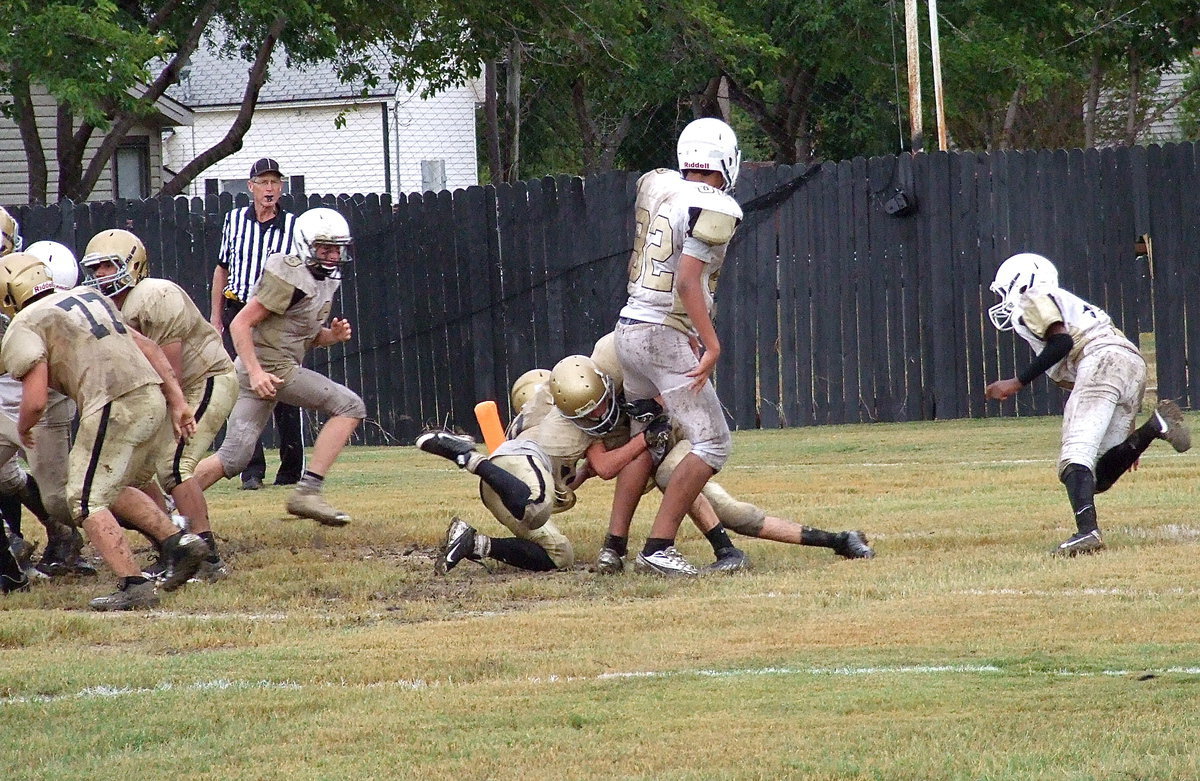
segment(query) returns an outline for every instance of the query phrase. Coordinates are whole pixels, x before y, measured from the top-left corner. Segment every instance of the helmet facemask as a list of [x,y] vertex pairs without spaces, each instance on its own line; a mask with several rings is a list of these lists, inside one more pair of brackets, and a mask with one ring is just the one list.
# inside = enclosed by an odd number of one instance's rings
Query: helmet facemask
[[6,210],[0,206],[0,257],[9,254],[23,251],[23,242],[16,219]]
[[[295,246],[296,252],[316,280],[341,279],[343,266],[353,261],[353,241],[347,221],[336,210],[325,207],[319,207],[306,211],[295,219]],[[330,257],[332,247],[340,248],[336,259]]]
[[999,302],[988,309],[988,316],[994,326],[1001,331],[1012,330],[1015,326],[1013,316],[1023,294],[1037,290],[1046,290],[1058,287],[1058,272],[1048,259],[1032,253],[1022,253],[1008,258],[999,268],[990,289],[1000,298]]
[[620,400],[613,379],[597,369],[590,357],[579,355],[566,357],[556,365],[549,380],[550,391],[556,406],[562,415],[587,434],[594,436],[600,436],[608,433],[616,426],[621,414]]
[[[321,240],[313,242],[310,256],[305,259],[306,265],[315,278],[319,280],[332,279],[339,280],[343,277],[342,270],[344,265],[352,262],[353,242],[350,238],[343,241],[339,240]],[[339,249],[337,260],[322,259],[322,255],[328,256],[334,246]]]
[[[147,255],[144,245],[138,237],[125,230],[115,229],[100,233],[89,242],[80,265],[84,272],[83,285],[94,288],[106,296],[112,297],[134,287],[147,274]],[[115,268],[110,273],[98,276],[99,266],[106,262]]]

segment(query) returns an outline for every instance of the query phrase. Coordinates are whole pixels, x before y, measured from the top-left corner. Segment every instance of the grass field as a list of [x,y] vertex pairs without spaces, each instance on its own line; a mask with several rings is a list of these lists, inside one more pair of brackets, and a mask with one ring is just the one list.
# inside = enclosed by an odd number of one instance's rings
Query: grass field
[[[7,779],[647,778],[651,779],[1200,779],[1200,556],[1196,458],[1156,442],[1133,473],[1097,502],[1109,550],[1078,560],[1054,560],[1046,552],[1069,533],[1070,511],[1054,473],[1059,418],[832,427],[735,434],[735,455],[719,479],[732,493],[779,515],[827,529],[862,528],[877,547],[874,561],[842,561],[827,551],[737,539],[755,563],[750,573],[675,583],[630,574],[605,579],[586,571],[602,540],[611,491],[591,484],[561,524],[578,548],[576,570],[536,576],[465,563],[442,579],[432,575],[432,551],[454,513],[499,533],[478,502],[475,481],[443,461],[409,448],[348,450],[327,490],[356,520],[343,530],[282,518],[283,489],[241,493],[229,482],[210,492],[214,521],[235,576],[213,587],[194,584],[164,598],[161,611],[114,615],[88,613],[85,600],[112,589],[112,576],[45,585],[0,600],[0,777]],[[704,538],[687,528],[679,547],[696,562],[712,559]],[[639,512],[634,542],[643,537],[658,498],[652,494]]]

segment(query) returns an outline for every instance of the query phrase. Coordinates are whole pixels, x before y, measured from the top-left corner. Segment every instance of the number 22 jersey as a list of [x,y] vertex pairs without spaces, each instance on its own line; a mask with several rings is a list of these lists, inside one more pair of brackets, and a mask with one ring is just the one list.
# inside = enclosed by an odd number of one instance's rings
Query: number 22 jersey
[[693,336],[696,330],[676,292],[675,279],[681,255],[686,254],[704,262],[704,269],[701,278],[707,309],[711,317],[717,279],[730,241],[742,214],[741,208],[732,197],[706,184],[685,180],[679,172],[668,169],[658,169],[642,175],[637,184],[635,239],[629,264],[628,301],[619,316],[643,322],[666,325]]

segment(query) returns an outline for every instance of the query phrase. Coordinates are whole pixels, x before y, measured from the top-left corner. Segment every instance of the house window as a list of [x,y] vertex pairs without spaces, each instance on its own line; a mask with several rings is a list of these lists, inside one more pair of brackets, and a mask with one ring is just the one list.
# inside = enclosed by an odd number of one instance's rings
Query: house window
[[[206,179],[206,194],[215,194],[228,193],[236,196],[241,193],[249,194],[247,178],[239,179]],[[303,177],[285,177],[282,184],[282,194],[290,194],[293,190],[293,180],[299,179],[302,183]],[[211,186],[215,184],[215,190]]]
[[422,192],[428,191],[439,192],[446,189],[446,182],[445,161],[441,159],[434,159],[430,160],[420,160],[422,183]]
[[113,171],[115,197],[119,199],[144,199],[150,197],[150,160],[149,139],[145,137],[131,137],[120,143],[114,156]]

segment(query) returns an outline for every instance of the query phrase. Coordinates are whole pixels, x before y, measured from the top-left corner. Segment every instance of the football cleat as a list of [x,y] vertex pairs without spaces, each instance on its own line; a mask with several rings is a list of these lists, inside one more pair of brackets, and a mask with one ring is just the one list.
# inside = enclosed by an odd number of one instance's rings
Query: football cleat
[[57,577],[71,574],[93,576],[97,574],[95,567],[80,555],[84,544],[83,538],[78,529],[71,528],[66,532],[48,541],[37,567],[40,572],[49,577]]
[[476,443],[470,438],[442,431],[424,433],[414,442],[418,448],[426,452],[443,457],[454,462],[461,468],[465,468],[469,461],[470,456],[476,452]]
[[748,570],[750,566],[750,561],[747,555],[741,550],[735,547],[725,547],[716,552],[716,561],[704,567],[702,573],[730,573]]
[[159,603],[159,596],[154,582],[148,581],[139,584],[128,585],[123,582],[118,591],[108,596],[92,599],[89,604],[90,608],[97,611],[117,611],[156,607]]
[[867,537],[860,531],[842,531],[836,535],[833,549],[836,554],[848,559],[869,559],[875,556],[873,549],[869,546]]
[[161,583],[162,590],[171,591],[177,589],[195,575],[211,550],[206,541],[194,534],[182,532],[178,532],[162,542],[163,556],[168,564]]
[[635,571],[640,573],[653,574],[666,577],[696,577],[699,573],[698,569],[685,559],[673,545],[664,549],[648,555],[641,553],[637,556],[634,567]]
[[465,559],[480,562],[483,558],[476,553],[476,530],[464,521],[454,517],[447,529],[443,543],[439,552],[439,557],[435,563],[435,573],[439,575],[445,575],[461,561]]
[[229,577],[231,572],[225,562],[219,556],[214,559],[208,558],[204,560],[190,582],[216,583]]
[[595,571],[599,574],[619,574],[623,572],[624,568],[624,559],[613,548],[603,548],[598,555],[595,566]]
[[1184,420],[1182,411],[1174,401],[1166,399],[1159,402],[1154,413],[1160,429],[1159,437],[1170,443],[1176,452],[1184,452],[1191,448],[1190,432]]
[[291,514],[313,520],[323,525],[337,527],[348,525],[351,519],[350,515],[331,506],[320,492],[308,490],[301,486],[294,489],[286,504],[286,511]]
[[1105,545],[1098,528],[1087,532],[1078,532],[1059,545],[1052,551],[1053,555],[1068,557],[1073,557],[1077,555],[1094,553],[1104,549]]

